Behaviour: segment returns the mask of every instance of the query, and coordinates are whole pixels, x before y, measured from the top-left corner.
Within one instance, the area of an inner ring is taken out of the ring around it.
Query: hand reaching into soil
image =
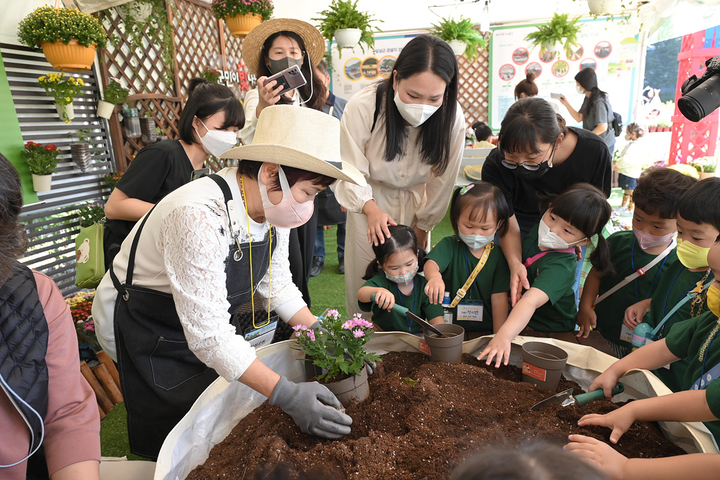
[[[508,365],[511,348],[511,342],[496,334],[495,336],[477,358],[480,362],[487,355],[486,365],[490,365],[495,357],[495,367],[499,368],[501,361],[504,365]]]
[[[597,389],[602,388],[604,392],[605,397],[609,399],[612,398],[612,391],[615,387],[621,375],[618,375],[612,371],[612,366],[603,373],[597,377],[595,379],[588,389],[589,393]]]
[[[624,479],[624,471],[628,458],[619,453],[606,443],[593,438],[582,435],[569,435],[570,443],[563,448],[578,455],[602,471],[609,477],[614,480],[620,480]]]
[[[308,383],[295,383],[288,380],[283,375],[280,379],[269,400],[270,405],[279,405],[284,412],[290,415],[303,432],[327,439],[336,439],[351,432],[352,418],[338,410],[342,406],[333,393],[324,386],[316,382]]]
[[[609,438],[612,443],[616,444],[624,433],[629,429],[635,420],[635,418],[630,408],[626,408],[632,404],[628,404],[607,414],[602,415],[598,414],[589,414],[582,417],[578,422],[579,426],[597,425],[613,429]]]

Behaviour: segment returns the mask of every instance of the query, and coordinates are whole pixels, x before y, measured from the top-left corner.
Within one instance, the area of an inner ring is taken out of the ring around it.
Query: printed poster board
[[[608,93],[613,110],[622,115],[625,125],[631,120],[636,70],[639,52],[636,28],[603,19],[594,20],[589,19],[579,22],[584,26],[578,37],[578,45],[568,59],[565,53],[540,55],[540,48],[531,49],[528,41],[524,40],[525,36],[535,30],[536,24],[520,25],[494,28],[490,48],[490,106],[489,119],[492,130],[498,131],[506,111],[515,102],[514,93],[515,86],[531,71],[536,73],[535,82],[539,89],[539,96],[554,104],[569,126],[578,125],[560,102],[551,98],[551,93],[562,93],[576,110],[582,105],[584,95],[577,92],[574,77],[582,68],[591,67],[596,70],[599,88]]]

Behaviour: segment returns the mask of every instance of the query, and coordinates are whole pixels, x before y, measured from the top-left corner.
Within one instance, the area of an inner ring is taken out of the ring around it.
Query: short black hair
[[[498,221],[498,225],[497,234],[501,237],[506,234],[508,227],[508,222],[510,215],[510,209],[504,195],[498,187],[488,182],[482,181],[478,181],[467,186],[456,189],[452,194],[450,208],[450,221],[456,237],[459,238],[458,222],[462,210],[467,207],[471,207],[470,217],[483,221],[489,211],[494,211]]]
[[[720,178],[716,177],[711,177],[699,181],[690,187],[681,198],[678,207],[678,212],[684,219],[697,224],[710,224],[716,229],[720,231]],[[720,234],[715,241],[720,241]]]
[[[505,153],[535,154],[540,153],[537,147],[538,143],[547,144],[555,144],[563,130],[551,105],[544,99],[537,97],[528,97],[516,101],[508,110],[501,123],[501,127],[498,137],[498,153]]]
[[[372,247],[375,254],[375,259],[371,261],[367,268],[363,279],[368,280],[378,273],[381,265],[385,263],[392,254],[407,249],[412,251],[418,256],[418,269],[422,264],[425,254],[424,250],[418,247],[417,237],[414,231],[411,227],[404,225],[399,225],[395,226],[389,225],[388,229],[390,233],[390,237],[386,239],[384,243],[379,244]]]
[[[492,129],[488,125],[480,121],[476,121],[472,126],[475,136],[478,141],[486,141],[492,134]]]
[[[190,82],[188,100],[181,113],[178,126],[180,139],[189,144],[198,144],[192,123],[195,116],[203,122],[209,117],[221,111],[225,111],[225,121],[221,128],[225,129],[233,126],[243,128],[245,121],[244,111],[240,102],[229,88],[223,85],[198,78],[193,78]]]
[[[657,215],[665,219],[672,219],[676,218],[681,197],[695,184],[698,180],[669,168],[659,167],[648,170],[641,175],[633,192],[633,200],[635,207],[650,215]]]

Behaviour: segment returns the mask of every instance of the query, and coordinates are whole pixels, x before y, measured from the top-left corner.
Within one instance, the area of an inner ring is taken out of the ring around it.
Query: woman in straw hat
[[[246,340],[271,320],[253,316],[253,332],[237,332],[230,313],[259,294],[267,311],[273,310],[290,325],[316,326],[316,322],[291,279],[288,263],[288,229],[305,223],[312,214],[315,195],[337,179],[364,185],[362,174],[340,160],[338,120],[321,112],[289,106],[273,106],[262,111],[253,145],[237,147],[222,154],[223,158],[240,159],[239,166],[222,170],[216,175],[196,180],[165,197],[133,229],[98,288],[93,307],[97,336],[103,348],[118,362],[127,410],[131,450],[138,455],[155,458],[166,435],[188,410],[199,395],[219,375],[229,381],[237,380],[269,398],[271,402],[290,414],[303,431],[326,438],[337,438],[349,432],[351,419],[334,408],[340,405],[328,389],[316,383],[294,383],[270,370],[256,358],[253,346]]]
[[[348,211],[345,263],[346,275],[346,304],[349,312],[357,310],[357,292],[363,284],[362,277],[366,267],[374,258],[372,244],[384,243],[385,238],[390,236],[388,225],[404,224],[413,227],[421,247],[428,249],[429,231],[444,218],[461,162],[465,140],[465,124],[463,112],[457,102],[458,68],[455,56],[448,44],[434,36],[420,35],[409,42],[399,54],[391,75],[387,80],[366,87],[349,99],[341,123],[341,150],[344,160],[357,167],[367,179],[368,186],[360,186],[341,181],[335,190],[338,200]]]

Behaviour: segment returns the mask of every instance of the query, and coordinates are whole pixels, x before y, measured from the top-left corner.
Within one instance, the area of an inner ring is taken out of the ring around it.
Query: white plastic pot
[[[358,45],[362,32],[360,29],[355,28],[351,29],[340,29],[335,32],[335,37],[337,44],[339,48],[351,48]]]
[[[40,175],[32,174],[33,187],[34,191],[40,193],[47,192],[51,191],[51,185],[52,175]]]
[[[555,42],[553,43],[546,43],[542,46],[544,46],[544,50],[545,52],[558,53],[562,52],[563,48],[563,46],[561,42]]]
[[[456,56],[461,56],[465,51],[467,46],[466,42],[463,41],[458,39],[454,39],[448,42],[448,43]]]
[[[65,123],[69,123],[75,118],[73,101],[68,104],[64,105],[55,104],[56,110],[61,120],[65,122]]]
[[[102,118],[109,119],[114,111],[115,105],[110,103],[99,99],[97,109],[97,116]]]
[[[601,15],[613,13],[620,11],[621,4],[621,0],[588,0],[588,6],[591,13],[595,15]]]

